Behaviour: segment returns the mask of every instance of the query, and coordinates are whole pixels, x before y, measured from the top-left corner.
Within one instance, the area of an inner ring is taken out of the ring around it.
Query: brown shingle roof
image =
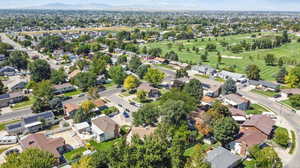
[[[34,133],[36,134],[32,134],[21,140],[20,143],[23,149],[32,148],[37,148],[51,153],[56,157],[60,157],[60,153],[56,149],[65,145],[65,141],[62,137],[58,138],[49,138],[44,135],[45,134],[38,133]]]
[[[72,112],[79,109],[81,107],[79,105],[75,104],[65,104],[64,107],[65,113],[68,114],[71,112]]]
[[[131,134],[133,135],[137,135],[141,138],[144,138],[145,136],[149,136],[153,134],[156,128],[157,127],[146,127],[148,128],[140,127],[133,127],[131,130]]]
[[[265,115],[254,115],[249,119],[251,120],[246,120],[242,125],[242,127],[254,127],[261,131],[263,133],[267,135],[270,135],[271,132],[275,123],[276,122],[269,117]]]
[[[266,135],[257,129],[252,127],[242,127],[240,131],[241,137],[236,140],[236,141],[246,145],[246,148],[251,148],[252,146],[262,144],[268,138],[267,135]]]
[[[153,87],[148,83],[141,83],[137,89],[138,90],[142,90],[148,92],[150,92],[151,89],[154,89],[154,87]]]
[[[226,95],[225,98],[233,101],[238,104],[245,103],[245,102],[249,102],[250,101],[236,94],[228,94],[230,95]]]
[[[101,99],[96,99],[98,100],[94,100],[93,103],[94,103],[96,107],[101,107],[105,105],[107,103]]]
[[[70,79],[74,77],[82,71],[79,70],[75,70],[68,75],[68,76]]]
[[[116,131],[118,128],[118,124],[110,118],[109,117],[105,115],[101,115],[100,117],[92,119],[91,121],[93,125],[94,124],[97,127],[104,132],[116,132]]]
[[[229,110],[232,116],[244,116],[245,118],[246,114],[245,111],[241,110],[238,109],[233,107],[229,107]]]

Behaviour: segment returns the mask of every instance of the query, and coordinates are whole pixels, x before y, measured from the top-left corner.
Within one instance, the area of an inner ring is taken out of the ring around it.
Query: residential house
[[[26,96],[25,95],[23,92],[19,91],[20,92],[16,92],[8,93],[0,95],[0,107],[6,107],[10,105],[10,104],[14,104],[20,102],[24,100]]]
[[[289,96],[296,95],[300,95],[300,89],[298,88],[293,88],[291,89],[282,89],[281,92],[281,96],[284,98],[288,98]]]
[[[68,75],[68,78],[69,80],[73,78],[82,71],[79,70],[77,69],[73,71]]]
[[[1,68],[0,71],[0,75],[3,76],[15,76],[17,73],[17,69],[13,68],[15,67],[7,66],[5,66]]]
[[[243,74],[236,73],[227,71],[222,70],[224,71],[219,72],[218,75],[220,77],[226,80],[230,78],[237,82],[239,82],[243,83],[247,81],[247,79],[245,75]]]
[[[43,129],[43,127],[55,124],[58,121],[54,119],[56,118],[52,112],[42,112],[44,113],[40,113],[32,115],[28,117],[23,118],[23,120],[19,122],[11,124],[6,125],[6,130],[9,135],[16,135],[30,133],[34,133],[39,131]]]
[[[207,156],[206,156],[205,160],[210,163],[211,167],[212,168],[234,168],[240,164],[242,159],[241,157],[232,153],[228,150],[222,147],[218,147],[212,150],[207,152]]]
[[[148,83],[143,82],[145,83],[141,83],[137,89],[137,90],[141,90],[147,92],[148,96],[148,97],[153,98],[161,97],[160,96],[161,94],[160,91],[156,88],[153,87]]]
[[[68,92],[70,92],[76,90],[76,88],[72,85],[69,83],[65,83],[63,84],[55,85],[54,88],[54,94],[62,94]]]
[[[271,137],[272,132],[275,122],[275,121],[271,119],[272,118],[266,115],[255,115],[250,118],[250,119],[245,121],[241,126],[239,135],[240,134],[239,138],[229,144],[230,147],[232,151],[241,155],[245,157],[247,150],[255,145],[260,145],[264,143],[267,139]]]
[[[99,111],[103,110],[107,108],[106,103],[106,102],[101,99],[97,99],[92,101],[95,106],[95,110],[94,108],[95,111]]]
[[[89,140],[93,138],[94,136],[92,132],[91,127],[88,122],[83,122],[81,123],[73,124],[72,129],[80,138],[82,140]]]
[[[247,118],[246,119],[246,115],[245,111],[238,109],[234,107],[229,106],[231,107],[228,108],[230,113],[231,113],[232,118],[237,122],[240,123],[245,122]]]
[[[15,82],[9,83],[7,86],[9,90],[10,91],[14,92],[22,90],[25,88],[28,82],[26,81],[16,81],[15,79]]]
[[[154,134],[154,132],[156,129],[156,127],[133,127],[130,132],[127,136],[127,142],[130,143],[132,139],[133,136],[137,136],[141,139],[143,140],[146,136],[150,136],[150,135]]]
[[[259,81],[253,80],[249,80],[248,83],[253,86],[254,86],[259,89],[274,91],[277,91],[275,92],[279,91],[280,87],[280,86],[281,85],[270,82],[262,80],[257,80]]]
[[[77,110],[79,110],[80,106],[76,104],[67,103],[69,104],[64,104],[64,115],[65,119],[68,119],[74,115]]]
[[[204,90],[203,94],[210,97],[214,97],[214,98],[219,96],[221,92],[222,84],[213,80],[209,79],[203,79],[202,77],[201,82]]]
[[[119,136],[119,127],[117,123],[107,116],[105,115],[101,115],[91,120],[92,126],[91,125],[92,132],[97,142],[101,142],[109,140],[115,138]]]
[[[212,105],[215,101],[216,99],[212,97],[206,96],[204,96],[201,100],[202,105],[205,105],[212,106]]]
[[[225,95],[223,101],[224,99],[224,103],[232,106],[240,110],[246,110],[248,109],[250,105],[250,101],[236,94],[228,94],[230,95]]]
[[[216,69],[215,69],[208,65],[195,65],[191,67],[191,70],[195,72],[195,73],[199,73],[203,75],[212,76],[213,76],[217,73]]]
[[[46,151],[54,155],[54,157],[60,160],[61,162],[63,159],[63,153],[66,151],[65,144],[66,146],[65,141],[62,137],[56,138],[49,138],[43,134],[41,133],[37,133],[29,135],[23,139],[20,140],[20,144],[23,150],[30,148],[36,148],[41,150]]]
[[[16,136],[0,136],[0,145],[7,145],[16,144],[18,141],[18,137]]]

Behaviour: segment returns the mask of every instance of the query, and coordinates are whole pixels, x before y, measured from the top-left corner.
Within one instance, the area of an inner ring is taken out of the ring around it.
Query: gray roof
[[[274,89],[278,89],[280,86],[281,85],[270,82],[262,80],[257,81],[253,80],[249,80],[249,84],[252,85],[257,85],[255,86],[260,85],[261,85],[261,86]]]
[[[230,168],[236,165],[236,163],[240,161],[241,159],[242,158],[238,156],[233,154],[229,151],[226,149],[222,147],[218,147],[213,150],[208,152],[207,155],[206,160],[210,163],[212,168]]]
[[[231,78],[237,80],[238,79],[245,78],[245,75],[243,74],[235,73],[227,71],[224,71],[224,70],[220,72],[220,74],[222,77]]]
[[[45,112],[37,114],[36,114],[29,117],[24,118],[23,120],[25,125],[33,123],[39,121],[40,119],[44,119],[53,118],[54,116],[55,115],[51,112]]]

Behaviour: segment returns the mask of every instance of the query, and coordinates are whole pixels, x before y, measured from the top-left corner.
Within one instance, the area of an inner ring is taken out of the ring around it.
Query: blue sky
[[[79,0],[0,0],[0,8],[15,8],[33,6],[37,6],[50,3],[67,3],[71,4],[90,3],[100,3],[118,6],[128,5],[137,6],[143,5],[144,6],[150,6],[154,7],[161,8],[165,6],[170,6],[178,8],[184,7],[193,9],[212,10],[267,10],[296,11],[300,11],[300,0],[83,0],[85,1]]]

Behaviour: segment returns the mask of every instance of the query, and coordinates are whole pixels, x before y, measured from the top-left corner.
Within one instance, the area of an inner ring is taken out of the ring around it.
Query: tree
[[[43,80],[47,80],[50,79],[51,75],[51,70],[50,66],[47,61],[39,59],[35,60],[29,65],[29,70],[31,74],[31,79],[36,82],[39,82]]]
[[[129,75],[129,77],[128,75],[124,81],[124,88],[128,89],[129,90],[133,89],[137,87],[139,83],[139,81],[135,76],[131,75]]]
[[[253,164],[252,162],[253,167],[260,168],[282,168],[283,166],[283,165],[280,158],[278,156],[274,149],[271,147],[265,147],[262,149],[261,150],[258,146],[254,146],[249,150],[251,155],[253,158]]]
[[[293,95],[289,97],[289,100],[292,106],[293,107],[297,109],[299,109],[300,107],[300,95],[298,94],[294,95]]]
[[[87,113],[86,114],[82,108],[81,108],[75,112],[73,116],[72,116],[75,123],[80,123],[85,121],[88,120],[89,116]]]
[[[202,145],[198,144],[194,147],[194,151],[191,156],[186,163],[184,167],[185,168],[210,168],[210,166],[205,160],[205,158],[204,153],[206,152],[201,150],[201,146]]]
[[[192,79],[184,86],[183,91],[189,94],[198,100],[201,100],[203,96],[203,89],[202,85],[200,81],[196,79]]]
[[[167,100],[163,105],[162,103],[161,111],[164,116],[164,121],[171,125],[176,125],[180,124],[181,121],[185,121],[189,112],[184,106],[185,103],[183,101],[179,100]]]
[[[58,69],[60,70],[52,70],[51,74],[51,78],[50,79],[53,84],[60,84],[65,83],[67,78],[67,74],[66,74],[64,69],[62,68]]]
[[[88,113],[97,106],[92,102],[93,101],[87,100],[81,103],[81,108],[83,111],[83,112],[87,114]]]
[[[148,70],[150,67],[150,65],[148,65],[142,64],[144,65],[140,65],[136,71],[135,73],[139,76],[140,79],[143,79],[145,75],[148,71]]]
[[[225,95],[235,93],[237,92],[237,88],[236,83],[233,79],[229,78],[230,79],[227,79],[222,87],[222,94]]]
[[[281,84],[285,83],[285,78],[288,74],[288,72],[287,72],[285,67],[282,67],[279,71],[276,76],[276,81],[279,83],[283,83]]]
[[[137,93],[137,99],[141,102],[145,102],[147,97],[147,93],[146,92],[142,90],[138,90]]]
[[[294,88],[300,88],[300,67],[299,65],[295,67],[289,71],[287,76],[285,78],[285,82],[289,87]]]
[[[117,65],[119,66],[114,66],[109,69],[109,74],[113,81],[115,83],[119,85],[122,85],[127,75],[121,66]]]
[[[0,94],[2,94],[6,93],[7,90],[2,81],[1,79],[0,82]]]
[[[98,75],[104,74],[106,71],[106,67],[107,63],[106,60],[102,59],[104,58],[95,57],[95,59],[94,57],[90,66],[90,71]]]
[[[86,157],[83,157],[77,162],[72,165],[72,168],[98,168],[92,164],[94,163],[93,162],[92,157],[88,156],[84,156]]]
[[[138,126],[143,125],[154,125],[156,123],[159,116],[159,111],[158,106],[154,103],[148,103],[150,104],[146,104],[140,108],[137,112],[133,113],[133,121],[134,125]]]
[[[127,55],[122,55],[120,56],[119,56],[117,60],[117,64],[123,64],[127,63]]]
[[[165,58],[170,60],[177,61],[178,61],[178,57],[177,53],[173,52],[175,51],[171,51],[165,54]]]
[[[50,103],[49,105],[50,100],[52,100],[54,96],[53,92],[54,90],[50,81],[46,80],[48,81],[43,81],[39,83],[36,83],[33,87],[33,94],[35,98],[35,100],[32,107],[33,112],[38,113],[46,111],[50,109]]]
[[[218,64],[221,64],[222,62],[222,57],[220,52],[218,50],[217,54],[217,58]]]
[[[275,58],[273,54],[267,54],[264,59],[265,60],[265,64],[269,66],[273,66],[275,62]]]
[[[178,69],[180,70],[176,70],[176,78],[179,78],[188,77],[188,73],[187,73],[186,69]]]
[[[128,64],[128,68],[133,72],[135,72],[142,63],[140,60],[140,58],[136,56],[135,56],[131,58]]]
[[[31,149],[27,149],[21,153],[19,154],[12,154],[8,156],[7,155],[6,162],[1,165],[1,168],[52,168],[57,162],[57,161],[51,153],[39,150],[40,149],[33,148]]]
[[[80,72],[80,73],[75,76],[75,77],[71,79],[71,83],[77,86],[83,91],[87,91],[88,89],[88,88],[96,86],[96,82],[97,78],[96,74],[95,74],[91,72]]]
[[[15,67],[19,70],[23,70],[27,69],[28,61],[28,54],[26,52],[20,51],[15,51],[11,52],[9,57],[8,60],[9,64],[14,67]]]
[[[281,56],[278,60],[278,66],[281,67],[283,66],[284,62],[283,63],[283,58]]]
[[[208,56],[208,51],[205,51],[205,53],[201,55],[201,59],[203,62],[207,62]]]
[[[144,79],[152,84],[157,86],[158,85],[162,82],[165,77],[165,74],[157,69],[149,68],[147,73],[145,74]]]
[[[280,128],[276,128],[273,140],[278,144],[283,147],[287,148],[289,144],[290,140],[288,130],[285,128],[278,127]]]
[[[98,92],[98,89],[95,87],[90,87],[88,90],[88,94],[91,99],[95,99],[94,100],[99,98],[100,96]]]
[[[230,117],[227,117],[219,119],[214,123],[214,127],[213,134],[214,132],[214,137],[224,145],[232,141],[238,133],[239,131],[239,127],[234,120]]]
[[[254,64],[250,65],[249,64],[246,68],[246,73],[247,77],[251,80],[259,80],[260,78],[260,70],[258,66]]]

